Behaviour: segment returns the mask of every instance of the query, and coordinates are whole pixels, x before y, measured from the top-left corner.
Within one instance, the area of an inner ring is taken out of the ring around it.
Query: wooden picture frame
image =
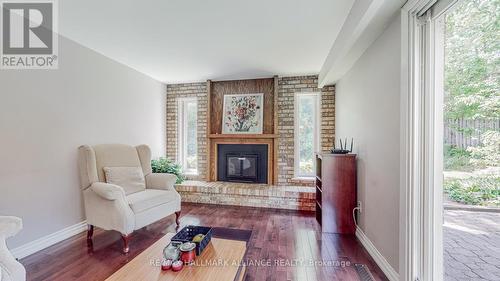
[[[222,121],[222,134],[263,134],[263,108],[264,104],[263,93],[251,93],[249,94],[232,94],[224,95]]]

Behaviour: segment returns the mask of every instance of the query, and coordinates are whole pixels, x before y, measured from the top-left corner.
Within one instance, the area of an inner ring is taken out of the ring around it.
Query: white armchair
[[[19,263],[9,251],[6,245],[6,238],[13,236],[19,232],[22,228],[22,221],[20,218],[8,216],[0,216],[0,281],[24,281],[26,278],[26,273],[25,269],[21,263]]]
[[[149,146],[143,145],[135,147],[118,144],[104,144],[91,147],[87,145],[79,147],[79,164],[81,187],[83,191],[84,205],[88,226],[87,240],[92,240],[94,226],[107,230],[114,230],[120,232],[124,243],[123,252],[127,253],[129,249],[129,239],[132,232],[172,214],[176,213],[176,222],[178,226],[181,207],[181,198],[174,188],[177,177],[172,174],[158,174],[152,173],[151,164],[151,152]],[[127,175],[136,180],[128,181]]]

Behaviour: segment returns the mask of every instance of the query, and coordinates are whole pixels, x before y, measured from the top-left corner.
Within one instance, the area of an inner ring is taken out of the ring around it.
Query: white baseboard
[[[390,281],[399,281],[399,275],[378,250],[375,246],[365,234],[358,226],[356,229],[356,236],[367,251],[384,273]]]
[[[11,250],[12,255],[19,259],[23,258],[39,251],[55,244],[73,236],[87,230],[87,224],[85,220],[81,222],[70,226],[63,229],[30,242],[18,247]]]

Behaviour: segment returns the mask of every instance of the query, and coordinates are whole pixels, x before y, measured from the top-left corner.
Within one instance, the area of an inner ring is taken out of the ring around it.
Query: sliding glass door
[[[488,260],[495,255],[495,236],[488,236],[487,231],[478,228],[473,218],[478,218],[491,229],[500,229],[500,216],[496,219],[489,215],[471,213],[473,203],[486,205],[499,204],[500,194],[498,183],[500,179],[499,161],[490,161],[499,158],[500,141],[499,122],[499,46],[498,41],[500,0],[460,0],[423,1],[414,0],[407,3],[403,9],[403,89],[402,116],[404,128],[402,146],[403,152],[401,243],[402,262],[401,267],[401,280],[454,280],[462,278],[481,279],[493,271],[480,269],[488,267]],[[443,207],[452,204],[469,209],[465,211],[443,211]],[[492,253],[488,255],[488,244]],[[476,174],[476,169],[484,169]]]

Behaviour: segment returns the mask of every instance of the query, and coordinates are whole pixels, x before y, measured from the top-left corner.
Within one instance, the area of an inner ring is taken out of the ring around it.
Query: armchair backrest
[[[141,167],[145,177],[152,172],[151,165],[151,149],[146,145],[141,145],[134,147],[129,145],[119,144],[102,144],[93,146],[85,145],[79,147],[79,152],[78,156],[79,160],[79,169],[81,188],[86,189],[95,182],[106,182],[103,167]]]

